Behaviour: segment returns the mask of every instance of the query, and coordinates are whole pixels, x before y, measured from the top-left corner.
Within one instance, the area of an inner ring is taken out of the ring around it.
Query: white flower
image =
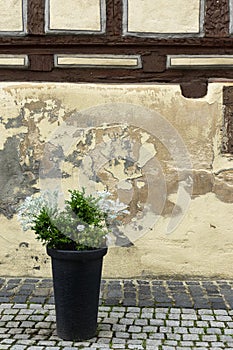
[[[33,226],[35,218],[38,216],[43,207],[50,208],[51,213],[55,213],[57,209],[58,205],[58,198],[59,192],[56,190],[52,192],[48,191],[50,190],[46,190],[42,192],[41,192],[39,196],[34,196],[26,197],[25,202],[20,205],[18,213],[18,218],[22,225],[24,231],[28,230],[29,229]]]
[[[77,226],[77,230],[81,232],[84,231],[85,227],[84,225],[80,224],[78,225]]]
[[[121,203],[117,197],[117,200],[115,201],[108,198],[111,196],[111,193],[107,191],[102,191],[104,192],[97,192],[99,199],[98,203],[100,208],[105,212],[107,213],[110,219],[114,219],[118,217],[117,216],[124,213],[124,214],[128,214],[129,212],[127,209],[128,206],[122,202]]]

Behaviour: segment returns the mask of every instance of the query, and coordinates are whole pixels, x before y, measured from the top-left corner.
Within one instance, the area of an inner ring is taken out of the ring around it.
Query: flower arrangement
[[[24,202],[19,208],[18,217],[25,231],[30,229],[34,231],[37,239],[50,248],[62,250],[87,250],[94,249],[106,246],[107,237],[111,226],[116,224],[119,216],[128,213],[126,209],[126,205],[122,203],[117,199],[116,201],[110,199],[111,194],[108,192],[97,192],[96,196],[85,194],[84,187],[81,191],[75,190],[69,190],[70,195],[70,199],[65,201],[65,206],[63,210],[59,209],[58,202],[59,191],[50,192],[49,190],[43,192],[38,196],[27,197]]]

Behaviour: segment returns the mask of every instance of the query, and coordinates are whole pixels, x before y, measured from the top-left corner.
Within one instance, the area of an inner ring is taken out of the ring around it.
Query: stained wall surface
[[[36,241],[33,232],[23,232],[17,219],[17,208],[26,196],[30,196],[40,189],[59,187],[60,191],[67,196],[67,189],[85,185],[89,192],[107,188],[129,206],[130,213],[129,220],[121,230],[126,236],[114,243],[127,247],[111,247],[105,259],[104,277],[163,276],[216,276],[232,278],[233,242],[232,232],[233,220],[233,156],[221,154],[223,117],[222,93],[223,83],[209,83],[208,94],[202,99],[186,99],[181,94],[179,85],[146,84],[132,85],[65,84],[43,83],[1,83],[0,90],[0,208],[1,212],[0,255],[0,274],[16,276],[51,276],[50,261],[40,243]]]

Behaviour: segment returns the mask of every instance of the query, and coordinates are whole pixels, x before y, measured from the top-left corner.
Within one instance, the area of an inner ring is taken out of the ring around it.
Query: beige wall
[[[80,1],[73,0],[69,0],[65,7],[63,0],[48,0],[49,5],[48,14],[50,19],[49,22],[49,29],[54,30],[85,30],[100,31],[101,27],[100,12],[100,4],[99,0],[78,0]]]
[[[232,277],[233,243],[232,233],[233,219],[233,162],[232,157],[221,154],[221,129],[223,116],[222,103],[222,83],[209,84],[208,95],[201,99],[186,99],[182,96],[178,85],[106,85],[35,83],[2,83],[0,87],[0,160],[1,164],[0,187],[1,213],[0,256],[0,275],[50,276],[50,262],[43,247],[35,241],[33,233],[21,231],[16,215],[12,215],[20,199],[37,189],[59,185],[64,194],[70,188],[87,185],[90,191],[107,187],[127,203],[131,203],[129,224],[124,227],[124,231],[134,243],[130,248],[112,247],[105,259],[104,277],[118,277],[175,275]],[[67,160],[59,165],[66,176],[62,179],[54,177],[58,168],[54,168],[53,177],[45,180],[42,175],[38,176],[39,163],[43,158],[45,167],[43,174],[48,176],[54,164],[58,164],[61,154],[58,145],[62,145]],[[45,154],[45,145],[49,145],[49,155]],[[93,174],[100,177],[100,182],[96,182]],[[190,191],[193,197],[189,201]]]
[[[200,24],[201,0],[193,0],[189,1],[185,0],[166,0],[162,1],[158,0],[128,0],[128,28],[129,32],[163,33],[198,33],[200,28]]]
[[[9,32],[11,31],[22,32],[23,30],[23,19],[22,21],[23,15],[23,1],[21,0],[10,0],[6,1],[4,0],[0,0],[1,17],[0,20],[0,32],[3,31]]]

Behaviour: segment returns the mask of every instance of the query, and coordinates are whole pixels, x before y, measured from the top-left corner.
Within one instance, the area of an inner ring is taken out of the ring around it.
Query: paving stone
[[[116,347],[119,346],[119,348],[124,348],[125,350],[126,346],[126,339],[117,338],[113,338],[112,341],[112,345],[114,345],[114,348],[118,348]]]
[[[168,315],[168,319],[171,320],[180,320],[180,313],[172,313]]]
[[[204,348],[204,350],[205,350],[209,347],[209,343],[202,341],[200,341],[196,344],[198,344],[198,347]]]
[[[101,331],[98,333],[98,337],[103,338],[112,338],[113,332],[112,331],[108,331],[104,330],[105,331]]]
[[[15,340],[13,339],[5,339],[1,341],[0,342],[1,346],[3,344],[8,344],[13,345],[11,344],[15,343]]]
[[[20,323],[20,322],[13,321],[9,321],[8,323],[7,321],[6,327],[9,328],[18,328],[18,327]]]
[[[102,322],[104,323],[115,324],[118,322],[118,318],[104,318]]]
[[[34,327],[36,323],[32,321],[24,321],[21,323],[21,327],[24,328],[33,328]]]
[[[199,336],[197,335],[199,334],[183,334],[182,337],[183,340],[186,341],[196,341],[200,340]]]
[[[204,328],[201,328],[197,327],[199,328],[195,327],[189,327],[189,332],[192,334],[204,334],[205,332]]]
[[[112,326],[112,330],[114,331],[118,331],[119,332],[120,331],[125,332],[126,330],[126,325],[119,324],[115,324]]]
[[[165,339],[165,333],[152,333],[150,334],[149,335],[149,339]]]
[[[190,341],[180,341],[179,344],[184,348],[189,347],[193,347],[194,346],[194,342]]]
[[[18,339],[20,340],[16,340],[16,344],[19,345],[33,345],[35,344],[35,340],[31,339]],[[39,343],[38,345],[40,345]]]
[[[163,349],[208,349],[233,348],[233,311],[227,309],[231,304],[225,305],[224,299],[233,301],[233,281],[222,281],[218,282],[206,281],[170,281],[118,280],[109,282],[110,281],[102,281],[102,293],[101,298],[102,302],[107,300],[111,301],[112,307],[108,305],[99,305],[99,319],[98,336],[82,345],[82,349],[142,349],[150,350]],[[18,295],[28,301],[29,297],[38,298],[43,297],[40,301],[36,299],[34,305],[23,302],[12,303],[8,302],[0,304],[0,332],[2,328],[9,331],[0,333],[0,349],[2,350],[1,346],[12,348],[17,345],[26,350],[30,348],[48,350],[63,350],[78,349],[78,343],[60,341],[54,332],[55,326],[55,311],[51,291],[52,281],[48,279],[26,279],[19,279],[18,288],[14,279],[1,279],[0,281],[0,289],[2,297],[6,298],[9,292],[13,292],[12,300],[17,300]],[[119,290],[125,299],[120,301],[123,305],[115,305],[119,303]],[[154,308],[155,297],[162,302]],[[189,307],[191,297],[194,301],[194,306]],[[107,291],[111,298],[107,299]],[[1,343],[8,340],[10,343]],[[139,299],[135,298],[138,293]],[[203,308],[194,309],[199,306]]]
[[[130,326],[128,330],[128,332],[133,333],[140,333],[142,330],[143,329],[139,326]]]
[[[110,312],[109,317],[112,318],[120,318],[124,317],[125,313],[123,312],[112,312],[114,311]]]
[[[211,321],[210,323],[211,327],[216,328],[216,327],[221,328],[225,326],[224,322],[216,321]]]
[[[134,319],[132,317],[131,319],[127,318],[123,318],[119,320],[119,322],[120,324],[131,325],[134,323]]]
[[[217,336],[215,335],[202,335],[202,339],[203,341],[212,342],[216,342],[217,340]]]
[[[221,341],[225,342],[230,341],[228,342],[232,342],[232,340],[233,340],[231,335],[220,335],[219,338]]]
[[[166,319],[167,317],[166,313],[156,312],[155,314],[155,318],[160,319]]]
[[[197,315],[195,314],[191,314],[193,313],[189,314],[188,313],[186,314],[181,315],[181,319],[184,320],[197,320]]]
[[[178,343],[177,341],[171,340],[165,340],[164,342],[164,346],[168,346],[173,347],[173,350],[175,346],[176,347]]]
[[[117,338],[129,339],[128,338],[130,337],[129,333],[125,332],[116,332],[116,334],[115,334]]]
[[[14,315],[18,313],[18,311],[19,310],[15,309],[8,308],[4,310],[3,313],[3,314],[8,315]]]
[[[232,317],[224,315],[216,315],[216,320],[222,322],[232,321]]]
[[[14,319],[14,315],[5,315],[1,316],[1,321],[10,321]]]
[[[201,320],[206,321],[214,321],[215,319],[215,317],[211,315],[201,315]]]
[[[28,297],[26,296],[21,295],[17,295],[13,297],[12,300],[13,302],[18,303],[23,303],[27,301],[28,299]]]
[[[217,315],[228,315],[228,314],[226,310],[224,310],[220,309],[222,310],[214,310],[214,314]]]
[[[208,322],[210,321],[196,321],[197,328],[198,327],[209,327],[209,324],[212,324],[210,325],[214,324],[214,321]],[[213,326],[214,328],[214,325]]]
[[[161,319],[163,320],[159,319],[153,319],[149,320],[150,325],[159,326],[164,326],[165,324],[165,320]]]
[[[180,334],[176,334],[172,333],[173,334],[167,334],[167,339],[180,341],[181,339],[181,335]]]
[[[132,339],[147,339],[147,334],[145,333],[132,333]]]
[[[221,342],[212,342],[211,345],[211,347],[215,349],[220,348],[225,348],[225,343]]]
[[[219,328],[207,328],[206,332],[208,333],[206,334],[222,334],[222,330]]]
[[[152,326],[144,326],[142,329],[142,331],[146,333],[157,332],[158,331],[158,327]]]
[[[148,319],[136,319],[134,323],[136,325],[140,326],[144,326],[148,325],[149,321]]]
[[[125,345],[123,344],[111,344],[111,348],[114,349],[118,350],[123,349],[125,349]]]
[[[180,326],[183,327],[194,327],[194,321],[192,320],[183,320],[181,321],[180,322]]]

